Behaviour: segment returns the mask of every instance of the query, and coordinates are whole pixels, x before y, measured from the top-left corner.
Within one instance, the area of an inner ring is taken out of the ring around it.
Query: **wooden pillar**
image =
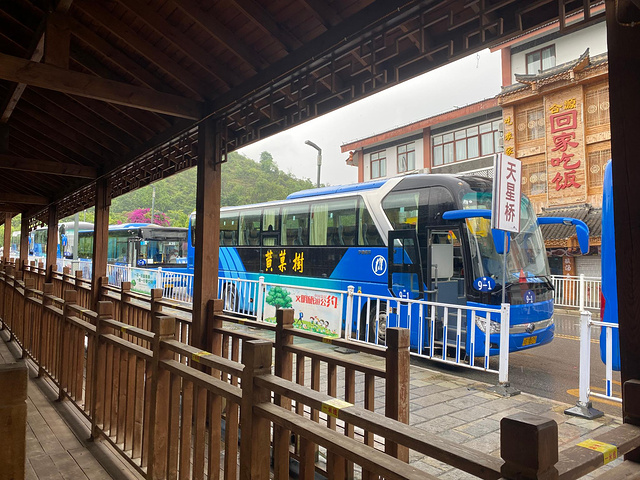
[[[100,299],[100,278],[106,276],[107,270],[108,230],[109,224],[109,209],[111,202],[111,192],[110,183],[105,179],[99,179],[96,184],[95,216],[94,225],[94,245],[92,261],[92,274],[91,283],[92,287],[91,300],[92,309],[96,312],[98,302]]]
[[[621,359],[621,380],[623,385],[630,380],[640,380],[640,252],[636,249],[640,242],[640,231],[637,226],[640,215],[640,204],[637,200],[636,190],[640,184],[640,165],[637,160],[637,154],[640,149],[639,121],[634,113],[640,111],[640,33],[640,11],[632,0],[606,0],[606,14],[609,67],[609,84],[613,187],[613,196],[615,212],[614,219],[617,256],[616,260],[618,292],[620,353]],[[623,417],[626,422],[640,425],[640,418],[626,415],[632,407],[623,395]],[[639,461],[637,454],[632,460]]]
[[[197,178],[194,282],[192,335],[191,340],[192,345],[207,351],[210,342],[211,336],[210,328],[207,324],[207,305],[209,300],[217,298],[219,246],[220,202],[221,190],[221,140],[215,129],[214,121],[210,119],[200,123],[198,134],[198,155]]]
[[[27,214],[23,212],[21,216],[21,232],[19,250],[20,251],[19,256],[20,260],[19,263],[22,269],[23,267],[28,264],[29,246],[29,218]]]
[[[2,425],[2,434],[0,434],[0,464],[2,468],[0,472],[0,478],[15,479],[25,479],[26,434],[28,369],[24,362],[0,365],[0,425]]]
[[[8,260],[10,258],[11,236],[11,229],[12,213],[5,213],[4,230],[3,254],[4,258]]]
[[[53,268],[57,263],[58,232],[58,225],[57,204],[50,204],[48,212],[47,237],[46,268],[46,281],[51,283]]]
[[[409,330],[398,328],[387,328],[386,332],[387,338],[385,393],[385,416],[409,425],[409,395],[410,373],[410,345]],[[385,453],[409,463],[409,452],[408,448],[387,440],[385,444]]]

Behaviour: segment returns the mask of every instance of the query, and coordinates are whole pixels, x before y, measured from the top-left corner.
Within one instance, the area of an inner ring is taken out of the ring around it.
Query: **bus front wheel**
[[[224,310],[229,310],[233,312],[238,312],[238,299],[236,289],[234,285],[230,283],[225,283],[223,287],[223,292]]]

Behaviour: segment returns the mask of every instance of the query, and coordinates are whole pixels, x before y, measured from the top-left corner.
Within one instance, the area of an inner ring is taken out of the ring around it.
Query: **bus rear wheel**
[[[369,329],[368,341],[372,343],[376,343],[380,345],[386,345],[387,312],[387,307],[386,303],[380,303],[379,312],[375,302],[371,302],[371,305],[369,309]],[[366,304],[361,313],[361,321],[360,334],[362,340],[366,340],[366,323],[367,317]]]

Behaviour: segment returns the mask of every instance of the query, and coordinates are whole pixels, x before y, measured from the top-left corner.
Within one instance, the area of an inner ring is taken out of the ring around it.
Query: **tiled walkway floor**
[[[129,465],[123,462],[105,443],[88,441],[89,431],[89,423],[67,402],[59,402],[51,383],[42,378],[37,378],[33,364],[29,363],[29,369],[27,429],[26,436],[26,479],[34,480],[77,479],[135,479],[140,478]],[[0,344],[0,363],[9,363],[15,361],[18,352],[10,350],[6,343],[7,337],[6,332],[2,332]]]

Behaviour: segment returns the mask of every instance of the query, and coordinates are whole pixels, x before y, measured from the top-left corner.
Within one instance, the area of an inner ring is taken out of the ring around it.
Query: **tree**
[[[292,304],[292,300],[290,296],[288,291],[278,286],[275,286],[270,288],[269,292],[265,300],[268,304],[273,306],[277,309],[291,308]]]
[[[127,216],[127,223],[151,223],[162,226],[170,226],[171,224],[169,219],[164,212],[154,212],[154,217],[152,222],[151,217],[150,208],[144,209],[137,209],[131,212]]]

